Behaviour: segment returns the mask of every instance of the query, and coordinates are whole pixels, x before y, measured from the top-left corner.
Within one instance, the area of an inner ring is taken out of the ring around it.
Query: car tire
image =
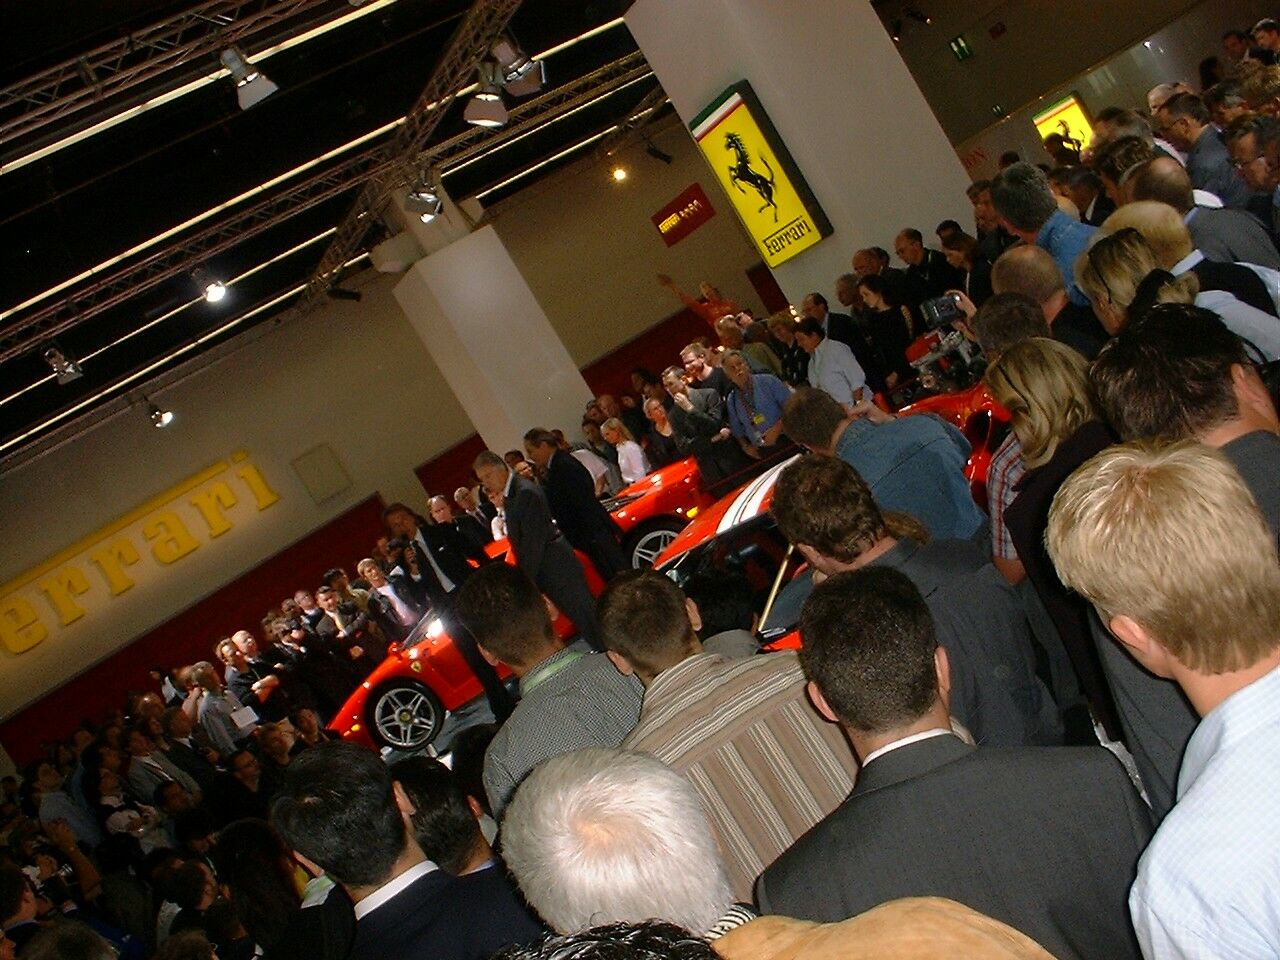
[[[427,686],[411,680],[397,680],[381,686],[369,696],[366,721],[369,734],[378,746],[403,751],[422,750],[436,738],[444,724],[445,711],[437,695]]]
[[[688,521],[668,517],[650,520],[641,524],[626,536],[623,543],[623,550],[634,569],[647,569],[652,567],[654,561],[686,526]]]

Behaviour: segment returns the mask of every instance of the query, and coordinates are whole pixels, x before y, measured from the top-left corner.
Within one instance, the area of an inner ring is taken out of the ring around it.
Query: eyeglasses
[[[1267,162],[1265,155],[1260,154],[1251,159],[1246,160],[1232,159],[1232,165],[1235,169],[1240,170],[1244,169],[1259,161]],[[1268,163],[1268,167],[1271,165]]]

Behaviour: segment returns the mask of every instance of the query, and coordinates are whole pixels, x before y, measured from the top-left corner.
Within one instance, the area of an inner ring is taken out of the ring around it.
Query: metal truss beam
[[[335,11],[333,0],[207,0],[192,8],[54,66],[0,90],[0,145],[20,139],[51,123],[62,122],[84,108],[101,103],[184,64],[207,57],[211,68],[219,51],[230,43],[244,43],[255,34],[314,11],[331,10],[336,17],[346,5]],[[330,17],[312,18],[319,23]]]
[[[0,363],[37,347],[45,340],[75,327],[179,274],[187,274],[210,258],[372,178],[383,178],[390,187],[429,164],[441,170],[491,149],[595,99],[652,73],[639,52],[634,52],[513,108],[509,124],[497,132],[473,128],[414,154],[408,163],[391,154],[386,145],[376,145],[339,163],[323,169],[285,191],[265,199],[193,235],[187,235],[80,288],[59,301],[15,319],[0,334]],[[362,227],[373,219],[367,215],[360,218]]]
[[[401,168],[414,162],[458,95],[460,89],[468,84],[477,68],[519,7],[520,0],[475,0],[452,36],[425,87],[387,150],[388,159]],[[303,305],[309,305],[335,280],[345,261],[360,250],[370,225],[370,213],[379,210],[392,185],[385,177],[374,176],[369,180],[342,222],[309,282],[303,296]]]

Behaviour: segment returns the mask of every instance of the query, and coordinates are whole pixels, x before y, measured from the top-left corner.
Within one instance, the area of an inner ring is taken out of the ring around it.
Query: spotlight
[[[236,85],[238,103],[241,110],[247,110],[278,91],[278,87],[249,62],[241,50],[234,46],[229,46],[220,53],[220,61],[229,71]]]
[[[154,427],[158,428],[162,428],[166,427],[172,423],[174,419],[174,414],[168,410],[162,409],[153,402],[148,400],[147,405],[147,413]]]
[[[410,212],[418,214],[420,220],[424,223],[431,223],[443,210],[444,204],[437,191],[431,184],[429,180],[421,181],[410,190],[405,201],[405,208]]]
[[[546,81],[545,62],[530,59],[512,38],[503,37],[490,49],[499,69],[507,92],[516,97],[525,96],[540,91]]]
[[[929,26],[933,23],[931,16],[922,12],[918,8],[910,7],[905,11],[909,17],[924,25]]]
[[[192,274],[192,278],[205,300],[210,303],[216,303],[220,301],[226,296],[227,288],[222,280],[212,277],[204,268],[196,268]]]
[[[611,175],[614,181],[617,182],[622,182],[627,178],[628,174],[625,168],[617,166],[613,168]]]
[[[652,142],[646,140],[645,152],[651,157],[664,163],[670,165],[673,161],[673,156],[655,146]]]
[[[479,65],[479,88],[466,105],[464,112],[464,120],[474,125],[489,128],[501,127],[508,122],[508,112],[502,100],[500,70],[497,64],[486,60]]]
[[[901,40],[903,29],[903,22],[901,18],[893,20],[890,30],[891,36],[895,43],[899,43]]]
[[[83,376],[83,371],[79,364],[65,355],[57,346],[52,345],[43,350],[43,357],[55,374],[58,385],[64,385]]]

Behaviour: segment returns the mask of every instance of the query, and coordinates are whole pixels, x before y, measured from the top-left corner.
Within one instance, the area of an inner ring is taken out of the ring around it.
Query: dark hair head
[[[718,955],[707,940],[671,923],[655,920],[648,920],[637,924],[619,923],[607,925],[568,935],[550,935],[532,944],[507,947],[495,954],[491,960],[720,960]]]
[[[214,956],[214,948],[203,931],[195,930],[185,930],[170,936],[158,949],[152,960],[211,960]]]
[[[821,293],[813,292],[807,295],[815,305],[824,306],[828,306],[828,301]]]
[[[804,603],[801,622],[802,647],[799,655],[807,677],[819,687],[831,708],[850,729],[871,733],[889,731],[909,724],[925,714],[939,695],[934,655],[937,645],[935,629],[928,607],[916,586],[907,576],[894,568],[874,566],[835,575],[817,586]]]
[[[345,576],[344,572],[341,568],[335,567],[329,569],[323,574],[322,579],[325,584],[333,589],[335,582]]]
[[[904,228],[900,233],[901,236],[914,243],[923,244],[923,235],[921,231],[915,228]]]
[[[955,219],[947,219],[940,222],[935,231],[936,235],[950,234],[958,232],[964,232],[962,227]]]
[[[1042,308],[1029,297],[1021,293],[1006,292],[993,295],[986,300],[976,313],[971,325],[985,354],[992,361],[1013,344],[1030,338],[1048,336],[1049,330]]]
[[[503,563],[492,563],[480,568],[458,590],[456,608],[457,617],[478,643],[503,662],[513,666],[532,665],[540,653],[557,640],[542,594],[521,567]]]
[[[452,772],[457,785],[464,795],[475,799],[487,813],[492,814],[483,782],[483,770],[485,753],[498,728],[496,724],[479,724],[466,728],[457,734],[452,741]]]
[[[478,470],[484,467],[499,467],[505,469],[509,469],[502,457],[490,450],[485,450],[478,454],[473,462],[473,470]]]
[[[1201,125],[1209,124],[1210,114],[1202,99],[1194,93],[1185,92],[1176,94],[1164,103],[1160,108],[1173,118],[1188,118]]]
[[[1035,166],[1024,162],[1016,162],[1002,170],[994,180],[992,190],[992,202],[998,214],[1016,229],[1026,231],[1038,231],[1058,209],[1057,204],[1045,173]]]
[[[696,639],[685,605],[685,595],[669,578],[650,570],[624,572],[612,580],[599,600],[598,617],[602,638],[606,647],[626,658],[641,676],[652,677],[691,654]]]
[[[375,886],[385,882],[396,860],[405,849],[406,831],[392,789],[391,777],[379,755],[365,748],[340,742],[328,742],[305,751],[289,764],[284,780],[272,803],[271,821],[286,843],[343,884]]]
[[[771,510],[783,535],[792,543],[808,545],[824,555],[845,563],[852,561],[887,534],[885,519],[866,484],[854,468],[838,458],[822,456],[804,456],[782,471],[774,488]]]
[[[391,777],[401,786],[414,808],[411,820],[413,833],[428,858],[446,872],[455,875],[460,874],[484,840],[479,824],[471,810],[464,792],[447,766],[433,758],[420,755],[398,761],[390,767]]]
[[[799,320],[794,329],[796,333],[801,333],[822,338],[826,336],[821,322],[814,318],[807,316]]]
[[[300,899],[295,885],[293,865],[289,849],[268,823],[255,819],[243,819],[232,823],[220,833],[215,859],[219,869],[219,879],[228,885],[237,914],[247,931],[257,944],[268,950],[281,943],[293,914],[300,908]]]
[[[683,592],[697,606],[702,625],[700,636],[705,639],[730,630],[751,630],[755,616],[755,603],[751,587],[744,577],[733,575],[727,572],[708,569],[693,575],[683,585]]]
[[[524,442],[536,446],[550,446],[554,447],[558,445],[555,435],[550,431],[544,428],[532,428],[525,433],[523,437]]]
[[[826,392],[813,387],[801,387],[794,391],[783,405],[783,429],[786,435],[795,442],[810,449],[825,450],[831,445],[835,431],[848,417],[844,407]]]
[[[1189,439],[1236,416],[1238,406],[1232,383],[1232,366],[1248,366],[1249,359],[1243,343],[1213,312],[1187,304],[1160,304],[1128,322],[1102,350],[1091,368],[1091,379],[1100,404],[1106,416],[1124,441],[1147,439],[1166,441]]]
[[[972,182],[966,189],[966,194],[971,202],[976,202],[977,198],[982,194],[990,191],[992,185],[992,181],[985,179]]]
[[[116,960],[117,953],[110,943],[85,923],[74,920],[56,922],[37,934],[22,948],[21,955],[24,960]]]
[[[185,910],[196,910],[200,902],[206,894],[209,881],[209,867],[200,860],[189,860],[176,870],[169,887],[174,903]]]
[[[1115,184],[1119,185],[1129,170],[1156,157],[1155,149],[1152,142],[1139,136],[1124,136],[1116,139],[1109,143],[1095,156],[1094,165],[1099,174],[1105,177]]]
[[[30,887],[27,877],[16,864],[7,863],[0,865],[0,922],[8,921],[18,913],[21,906],[23,895]]]

